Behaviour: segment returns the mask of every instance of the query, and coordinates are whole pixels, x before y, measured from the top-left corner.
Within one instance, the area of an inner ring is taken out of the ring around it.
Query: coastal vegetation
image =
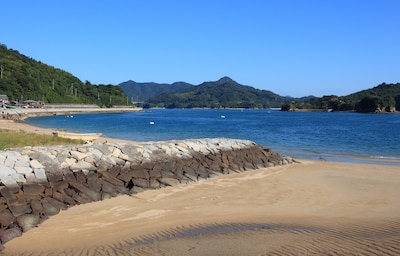
[[[10,101],[21,102],[25,100],[39,100],[45,103],[93,104],[103,107],[109,107],[113,105],[127,105],[127,98],[121,87],[112,85],[103,85],[105,84],[93,85],[89,81],[81,82],[78,78],[67,72],[57,68],[50,66],[26,56],[13,49],[8,49],[6,45],[0,43],[0,94],[7,95]]]
[[[334,95],[319,97],[313,97],[302,100],[289,100],[283,104],[281,109],[284,111],[299,110],[319,110],[342,111],[356,111],[361,113],[382,112],[393,112],[400,109],[400,83],[390,84],[383,83],[375,87],[345,96],[338,96]]]
[[[44,146],[57,145],[72,144],[83,143],[83,141],[63,138],[49,135],[45,135],[32,133],[28,133],[23,131],[19,131],[3,129],[0,129],[0,150],[3,150],[7,148],[16,148],[28,146]]]

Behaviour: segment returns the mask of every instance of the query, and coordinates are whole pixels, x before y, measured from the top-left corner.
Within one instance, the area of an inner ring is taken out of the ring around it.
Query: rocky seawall
[[[195,140],[172,141],[139,143],[101,144],[92,144],[69,146],[29,147],[0,151],[0,250],[4,248],[4,244],[36,226],[51,216],[72,206],[111,198],[123,194],[134,194],[150,189],[158,189],[163,187],[189,183],[221,175],[261,168],[292,163],[294,159],[283,157],[269,149],[264,148],[250,141],[229,139],[199,139]]]

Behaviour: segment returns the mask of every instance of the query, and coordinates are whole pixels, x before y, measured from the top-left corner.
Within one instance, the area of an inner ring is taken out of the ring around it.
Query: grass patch
[[[7,148],[18,148],[26,146],[48,146],[52,145],[75,144],[80,144],[84,142],[81,140],[76,140],[46,135],[32,133],[28,133],[24,131],[19,131],[3,129],[0,129],[0,150],[3,150]]]

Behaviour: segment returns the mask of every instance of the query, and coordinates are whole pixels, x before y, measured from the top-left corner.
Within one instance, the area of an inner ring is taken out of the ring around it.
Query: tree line
[[[354,111],[362,113],[381,112],[392,112],[400,110],[400,83],[390,84],[383,83],[375,87],[345,96],[338,96],[334,95],[319,97],[313,97],[302,100],[287,100],[281,107],[282,111],[286,111],[306,109],[317,110],[344,111]]]
[[[13,49],[8,49],[6,45],[2,44],[0,46],[0,94],[4,94],[8,96],[9,100],[20,102],[26,100],[40,100],[46,103],[90,104],[95,104],[101,107],[109,107],[113,105],[124,105],[129,104],[122,88],[118,86],[101,84],[96,85],[92,84],[88,81],[83,82],[71,74],[65,71],[45,64],[32,58],[26,56]]]

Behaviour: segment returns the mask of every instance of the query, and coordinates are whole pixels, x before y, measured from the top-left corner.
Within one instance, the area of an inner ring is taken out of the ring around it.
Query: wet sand
[[[100,202],[73,207],[51,218],[22,236],[5,244],[6,248],[0,255],[329,255],[400,255],[400,176],[398,167],[390,166],[304,161],[300,161],[303,163],[249,171],[237,174],[222,176],[197,183],[142,192],[133,196],[122,196]]]

